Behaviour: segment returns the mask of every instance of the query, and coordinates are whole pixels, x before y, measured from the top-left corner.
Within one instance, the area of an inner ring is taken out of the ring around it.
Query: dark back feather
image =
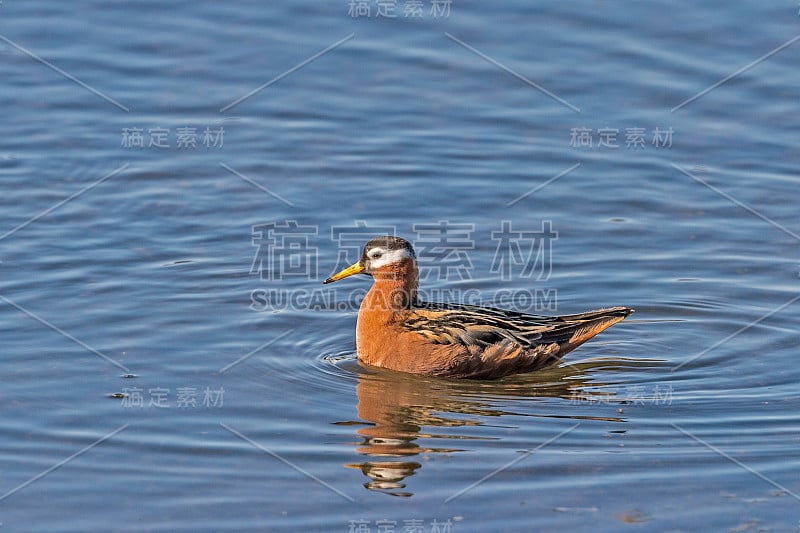
[[[580,329],[599,321],[630,314],[631,310],[622,307],[606,309],[579,314],[556,317],[528,314],[500,309],[457,304],[420,302],[409,310],[400,325],[406,330],[415,332],[438,344],[457,344],[467,346],[486,346],[509,340],[527,348],[542,344],[565,343]]]

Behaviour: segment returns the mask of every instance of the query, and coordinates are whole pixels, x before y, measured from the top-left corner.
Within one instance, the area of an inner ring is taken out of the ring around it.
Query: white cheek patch
[[[369,267],[372,270],[380,268],[390,264],[396,263],[406,258],[410,258],[411,256],[407,249],[399,249],[388,251],[386,249],[379,247],[375,247],[368,251],[367,256],[370,262]],[[372,255],[377,251],[382,253],[381,257],[377,259],[372,259]]]

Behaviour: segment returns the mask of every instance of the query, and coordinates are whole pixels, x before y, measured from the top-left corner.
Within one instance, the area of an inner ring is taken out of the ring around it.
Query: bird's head
[[[417,271],[416,256],[411,243],[401,237],[387,236],[381,236],[368,241],[364,247],[361,257],[359,261],[332,276],[323,282],[327,284],[357,274],[367,274],[379,279],[395,279],[413,276],[416,280]]]

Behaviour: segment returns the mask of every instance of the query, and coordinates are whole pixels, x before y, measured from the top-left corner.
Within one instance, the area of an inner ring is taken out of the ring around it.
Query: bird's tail
[[[562,356],[614,324],[621,321],[635,311],[625,307],[614,307],[570,315],[565,315],[558,318],[563,322],[562,327],[555,328],[559,333],[560,356]]]

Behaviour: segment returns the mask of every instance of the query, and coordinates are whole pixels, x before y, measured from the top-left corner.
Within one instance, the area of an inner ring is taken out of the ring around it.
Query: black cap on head
[[[410,242],[400,237],[386,235],[374,238],[367,242],[364,247],[362,255],[362,259],[366,259],[366,254],[371,248],[380,247],[387,249],[388,251],[406,249],[411,256],[416,259],[416,255]]]

